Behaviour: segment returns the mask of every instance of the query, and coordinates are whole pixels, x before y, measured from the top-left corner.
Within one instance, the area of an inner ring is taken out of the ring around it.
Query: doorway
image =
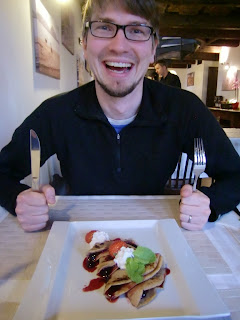
[[[216,95],[217,86],[218,68],[219,67],[209,67],[208,70],[208,75],[207,92],[206,103],[207,107],[214,107],[214,99]]]

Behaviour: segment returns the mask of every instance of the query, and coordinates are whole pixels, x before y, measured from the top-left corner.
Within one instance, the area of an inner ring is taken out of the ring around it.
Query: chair
[[[188,156],[187,154],[183,153],[182,153],[179,158],[176,168],[174,172],[169,179],[164,189],[164,194],[169,195],[179,195],[181,187],[186,184],[193,184],[193,166],[194,166],[192,161]],[[201,179],[199,179],[198,182],[197,186],[198,188],[201,184]]]
[[[50,180],[50,184],[55,190],[55,194],[58,195],[69,195],[70,193],[70,189],[64,178],[62,177],[58,174],[54,174],[51,181]]]

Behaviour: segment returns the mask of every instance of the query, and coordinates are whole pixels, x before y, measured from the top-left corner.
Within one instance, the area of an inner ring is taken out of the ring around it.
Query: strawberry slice
[[[109,247],[109,253],[114,259],[120,249],[122,248],[120,247],[127,247],[127,243],[121,240],[117,240],[113,242]]]
[[[97,230],[92,230],[88,232],[85,236],[85,240],[88,244],[89,243],[92,241],[93,235]]]

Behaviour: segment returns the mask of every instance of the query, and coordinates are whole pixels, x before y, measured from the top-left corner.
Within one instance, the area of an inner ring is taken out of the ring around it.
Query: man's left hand
[[[207,222],[211,212],[210,207],[210,199],[203,193],[198,190],[197,189],[194,193],[191,185],[184,185],[181,189],[180,193],[181,197],[180,208],[180,219],[182,227],[189,230],[201,230]]]

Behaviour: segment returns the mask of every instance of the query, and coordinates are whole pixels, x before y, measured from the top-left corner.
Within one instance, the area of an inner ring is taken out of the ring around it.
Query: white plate
[[[55,222],[50,233],[29,287],[15,315],[14,320],[75,320],[112,319],[185,319],[225,319],[229,318],[229,312],[208,280],[182,234],[174,219],[167,220],[112,221]],[[91,279],[95,278],[95,273],[90,273],[83,269],[82,264],[89,246],[84,242],[84,237],[87,232],[94,229],[108,232],[111,239],[119,237],[125,239],[133,238],[139,245],[150,247],[154,252],[161,252],[167,265],[171,272],[165,280],[164,290],[158,292],[157,297],[148,305],[139,309],[134,308],[126,298],[122,297],[115,303],[108,302],[102,294],[102,289],[90,292],[83,292],[82,289]]]

